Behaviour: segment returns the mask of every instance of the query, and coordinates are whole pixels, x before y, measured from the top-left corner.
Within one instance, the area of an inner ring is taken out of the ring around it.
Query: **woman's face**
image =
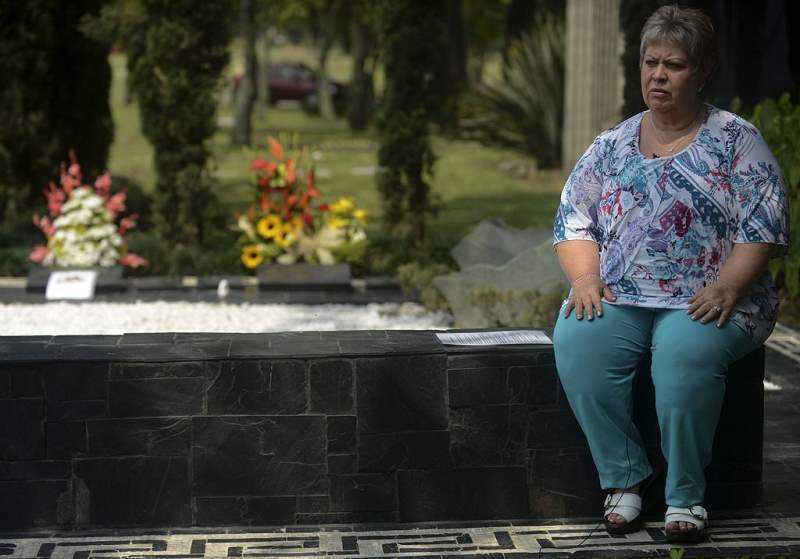
[[[646,105],[652,110],[658,112],[694,112],[699,101],[698,89],[701,85],[694,67],[689,64],[685,50],[678,46],[668,43],[655,43],[646,48],[641,65],[641,82],[642,94]]]

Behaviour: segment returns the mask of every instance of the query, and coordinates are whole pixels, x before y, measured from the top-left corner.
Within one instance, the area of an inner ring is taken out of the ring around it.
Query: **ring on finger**
[[[720,306],[716,305],[715,304],[712,308],[712,312],[713,311],[716,313],[720,313],[722,309],[721,308]]]

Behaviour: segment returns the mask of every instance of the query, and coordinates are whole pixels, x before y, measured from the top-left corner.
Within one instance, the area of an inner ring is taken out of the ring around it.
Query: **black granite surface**
[[[287,281],[287,266],[281,266],[280,274],[274,276],[265,271],[261,278],[251,276],[133,277],[124,277],[121,268],[99,268],[94,300],[105,302],[165,301],[216,302],[223,300],[234,303],[244,302],[286,304],[361,304],[418,301],[418,295],[414,293],[404,293],[393,278],[375,277],[354,280],[336,266],[317,266],[311,274],[301,272],[296,281]],[[0,303],[46,303],[45,292],[51,269],[35,267],[27,279],[21,277],[16,284],[0,286]],[[228,291],[223,299],[218,293],[218,288],[221,280],[227,281]]]
[[[357,331],[260,334],[136,334],[115,336],[0,337],[0,493],[9,507],[0,507],[0,529],[296,524],[337,522],[465,520],[594,516],[603,500],[585,440],[560,390],[549,345],[470,347],[443,346],[431,331]],[[733,366],[709,478],[709,506],[752,505],[760,496],[762,447],[764,354],[761,350]],[[646,403],[653,400],[647,367],[641,367],[637,382],[637,422],[657,462],[658,429]]]

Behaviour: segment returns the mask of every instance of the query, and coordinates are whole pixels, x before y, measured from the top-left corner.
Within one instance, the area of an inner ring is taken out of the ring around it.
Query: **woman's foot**
[[[605,518],[609,523],[615,525],[622,525],[626,523],[625,518],[619,514],[613,512],[605,516]],[[639,494],[639,490],[640,484],[637,484],[625,490],[621,489],[612,489],[610,493],[615,494],[626,492],[629,493]]]
[[[690,507],[677,507],[669,506],[665,518],[665,533],[668,542],[696,543],[705,539],[708,517],[707,512],[702,505],[695,505]]]
[[[605,527],[608,533],[614,535],[621,535],[630,533],[638,530],[641,524],[641,498],[639,494],[639,484],[624,490],[613,490],[606,497],[604,504],[604,521]]]

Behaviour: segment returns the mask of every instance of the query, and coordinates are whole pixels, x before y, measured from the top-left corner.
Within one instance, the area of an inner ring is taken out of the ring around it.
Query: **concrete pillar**
[[[623,41],[619,25],[620,0],[567,0],[566,13],[566,53],[564,115],[564,126],[562,140],[562,155],[564,169],[570,169],[599,132],[618,123],[621,117],[624,78],[621,60]]]

